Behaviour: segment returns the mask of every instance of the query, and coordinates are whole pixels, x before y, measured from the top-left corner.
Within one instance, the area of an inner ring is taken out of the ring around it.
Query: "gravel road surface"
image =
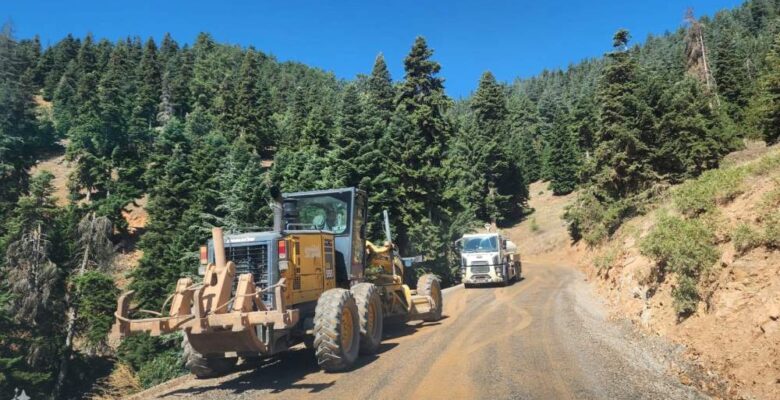
[[[468,289],[458,286],[445,291],[445,319],[437,323],[410,323],[387,330],[379,354],[370,357],[362,356],[353,371],[335,374],[320,372],[312,354],[302,348],[289,352],[256,368],[248,368],[220,378],[204,380],[182,377],[141,393],[133,398],[194,399],[558,399],[697,399],[706,397],[692,388],[681,384],[667,368],[679,355],[680,350],[657,339],[635,334],[627,324],[608,320],[603,307],[579,272],[571,266],[524,264],[524,279],[510,286]]]

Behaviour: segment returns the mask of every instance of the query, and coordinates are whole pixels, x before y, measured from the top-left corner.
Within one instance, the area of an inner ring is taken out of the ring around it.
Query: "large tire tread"
[[[426,322],[434,322],[439,320],[442,318],[443,304],[443,299],[441,289],[441,283],[440,278],[432,274],[425,274],[418,279],[417,288],[417,293],[421,295],[431,296],[435,303],[433,308],[429,313],[427,317],[422,320]]]
[[[378,350],[382,340],[383,330],[383,322],[382,303],[378,288],[370,283],[365,282],[355,285],[350,289],[356,302],[360,324],[360,354],[375,354]],[[369,310],[372,305],[375,311],[375,319],[372,331],[368,332],[370,314]]]
[[[315,311],[314,330],[314,343],[315,355],[320,366],[327,372],[333,372],[342,371],[352,366],[356,359],[359,351],[359,322],[357,305],[350,291],[343,289],[331,289],[324,292],[318,300]],[[341,346],[342,322],[341,316],[345,312],[351,312],[352,316],[354,337],[349,351],[345,351]]]

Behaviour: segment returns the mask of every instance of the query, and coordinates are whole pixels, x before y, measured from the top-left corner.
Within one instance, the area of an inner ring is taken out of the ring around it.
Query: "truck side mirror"
[[[507,242],[506,240],[502,240],[502,249],[505,250],[507,249]]]
[[[452,243],[452,246],[453,250],[459,253],[462,251],[462,239],[458,239]]]

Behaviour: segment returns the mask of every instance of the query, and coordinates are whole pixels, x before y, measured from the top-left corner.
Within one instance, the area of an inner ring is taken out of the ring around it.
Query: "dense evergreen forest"
[[[780,133],[780,1],[753,0],[736,9],[696,20],[690,13],[687,24],[676,31],[647,38],[642,45],[631,46],[629,31],[617,30],[610,51],[601,57],[505,85],[485,71],[472,97],[455,102],[446,95],[442,69],[424,38],[417,37],[404,61],[404,75],[393,80],[380,53],[369,73],[348,81],[299,63],[281,62],[259,50],[217,43],[209,34],[201,33],[191,45],[179,43],[167,34],[160,43],[133,37],[118,41],[68,36],[44,49],[37,38],[16,38],[7,24],[0,35],[0,394],[24,387],[31,396],[78,397],[115,362],[129,366],[147,386],[181,373],[177,338],[133,337],[113,352],[105,342],[118,292],[111,269],[114,253],[132,246],[140,232],[130,233],[122,211],[146,196],[149,219],[137,244],[144,254],[129,278],[141,307],[157,310],[180,276],[196,274],[196,247],[207,238],[211,225],[234,230],[259,229],[270,224],[270,192],[354,186],[367,190],[370,200],[369,238],[381,240],[381,210],[389,209],[396,239],[405,254],[425,254],[423,269],[436,272],[449,284],[458,280],[449,244],[461,234],[483,224],[511,225],[527,214],[528,183],[544,179],[556,195],[580,191],[566,216],[573,239],[598,244],[669,186],[717,166],[721,158],[750,138],[776,142]],[[44,172],[31,177],[30,170],[39,160],[62,151],[72,167],[67,206],[58,206],[53,197],[53,175]]]

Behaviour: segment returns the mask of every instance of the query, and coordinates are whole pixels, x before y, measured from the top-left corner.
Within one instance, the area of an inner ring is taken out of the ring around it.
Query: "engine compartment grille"
[[[470,266],[472,274],[480,274],[489,273],[490,269],[490,267],[486,265],[471,265],[473,266]]]
[[[268,244],[263,243],[246,246],[235,246],[226,248],[226,258],[236,264],[236,278],[233,283],[231,294],[235,294],[238,278],[241,274],[250,273],[252,274],[255,285],[258,289],[264,289],[268,287],[269,283],[269,274],[268,265],[269,261],[268,252]],[[270,304],[272,297],[272,293],[265,292],[262,296],[264,303]]]

